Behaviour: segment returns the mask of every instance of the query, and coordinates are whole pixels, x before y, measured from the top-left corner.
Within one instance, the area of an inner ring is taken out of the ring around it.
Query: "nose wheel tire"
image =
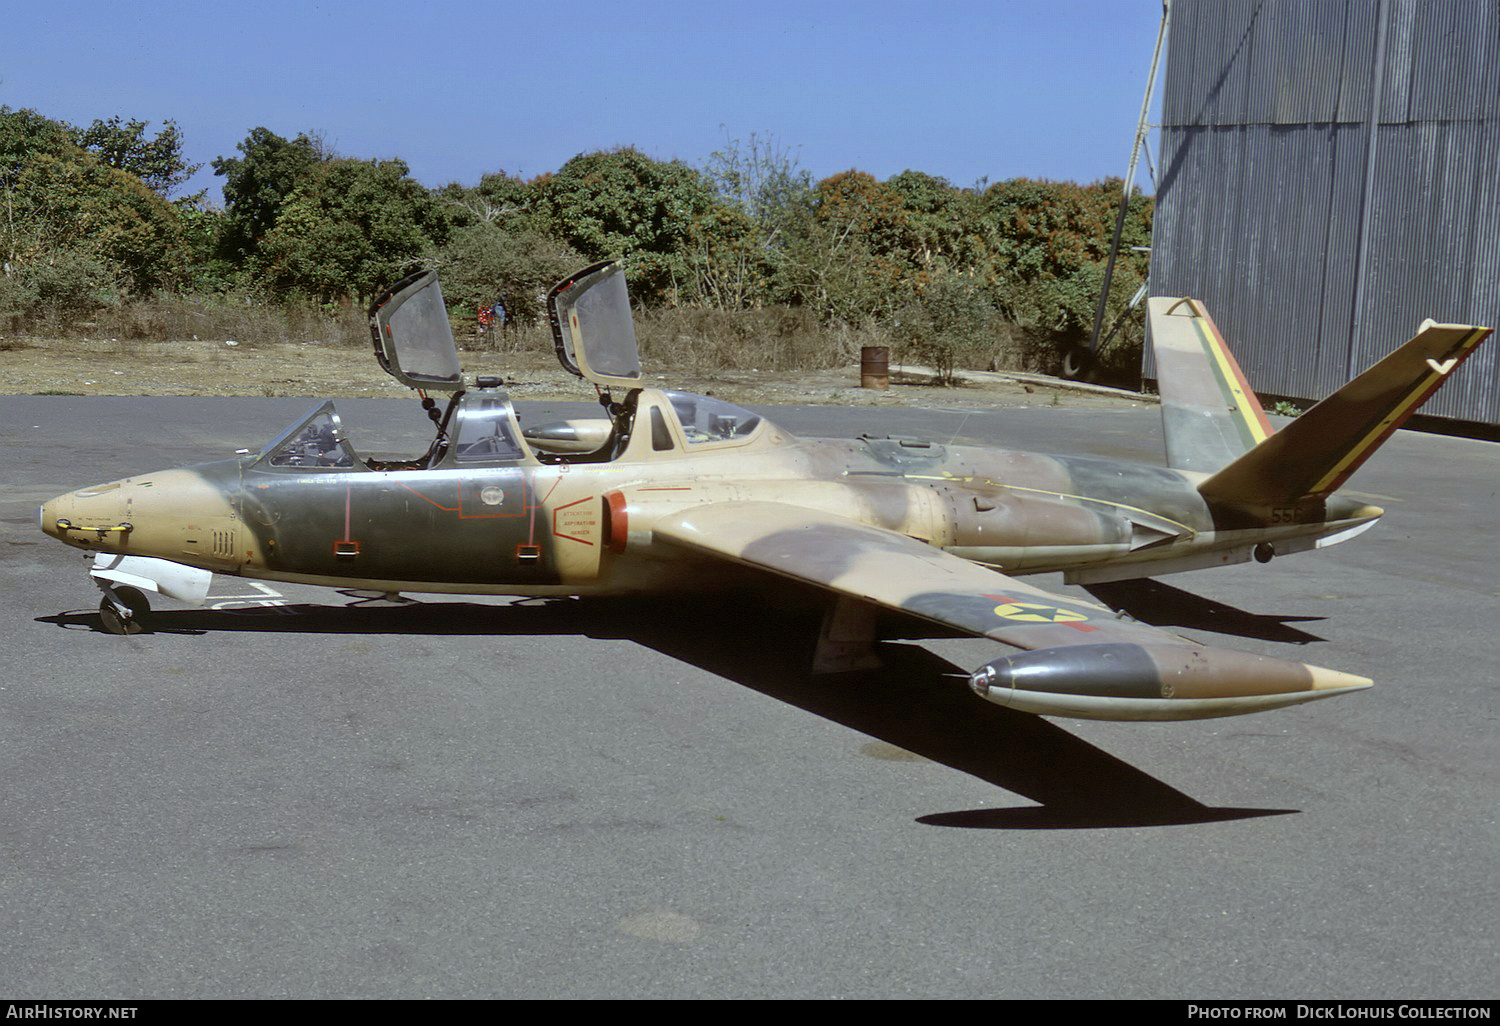
[[[109,593],[102,599],[99,608],[101,620],[105,629],[114,634],[126,636],[140,633],[144,628],[144,621],[150,610],[149,602],[142,592],[128,585],[112,589],[113,599]],[[123,606],[129,615],[123,614],[118,606]]]

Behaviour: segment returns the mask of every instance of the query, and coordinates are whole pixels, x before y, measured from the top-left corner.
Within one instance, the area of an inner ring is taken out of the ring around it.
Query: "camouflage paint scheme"
[[[1190,300],[1151,300],[1153,332],[1160,366],[1169,468],[870,436],[851,441],[799,439],[756,415],[715,399],[640,387],[628,361],[589,350],[592,314],[578,298],[603,280],[624,295],[617,270],[598,264],[559,286],[571,303],[553,303],[561,360],[603,389],[608,419],[541,425],[522,432],[506,394],[490,379],[456,395],[429,454],[412,460],[366,459],[349,446],[331,403],[323,405],[257,454],[94,486],[53,499],[39,511],[42,529],[70,545],[98,552],[105,623],[128,630],[146,603],[120,586],[134,581],[151,591],[157,561],[242,577],[374,590],[546,596],[683,592],[744,584],[768,572],[818,587],[832,597],[820,649],[833,669],[848,669],[870,645],[876,608],[901,611],[1020,650],[976,669],[970,685],[987,700],[1032,712],[1109,719],[1182,719],[1250,712],[1367,688],[1368,678],[1206,646],[1016,580],[1016,575],[1062,570],[1071,583],[1128,579],[1293,553],[1342,541],[1372,526],[1382,511],[1333,492],[1489,333],[1488,329],[1427,323],[1412,341],[1285,429],[1275,434],[1210,318]]]

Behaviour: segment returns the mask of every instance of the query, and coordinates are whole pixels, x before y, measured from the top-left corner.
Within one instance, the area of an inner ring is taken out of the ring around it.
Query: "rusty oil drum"
[[[885,391],[889,389],[889,348],[882,346],[868,346],[861,349],[861,380],[860,387]]]

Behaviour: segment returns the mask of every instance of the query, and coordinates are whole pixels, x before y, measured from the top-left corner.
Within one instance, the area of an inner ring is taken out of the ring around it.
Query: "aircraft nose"
[[[153,557],[198,566],[226,569],[245,560],[254,542],[239,522],[237,506],[239,464],[236,460],[160,471],[93,486],[58,496],[43,504],[39,512],[41,530],[75,548]]]
[[[39,527],[46,533],[63,541],[83,545],[86,539],[99,539],[128,530],[120,482],[112,482],[82,489],[55,497],[42,504],[38,509]]]

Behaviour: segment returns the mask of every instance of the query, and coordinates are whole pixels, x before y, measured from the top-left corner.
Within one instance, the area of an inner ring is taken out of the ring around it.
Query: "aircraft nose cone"
[[[119,482],[111,482],[60,495],[42,504],[38,510],[39,526],[44,533],[72,544],[83,546],[86,539],[102,538],[106,535],[119,532],[124,521],[125,509]]]
[[[60,534],[57,524],[60,515],[59,497],[40,504],[38,508],[38,522],[40,528],[43,532],[58,538]]]
[[[969,684],[972,690],[982,698],[990,699],[992,691],[1006,686],[1010,681],[1002,679],[1002,675],[994,665],[987,664],[980,667],[970,675]]]
[[[237,507],[239,461],[223,461],[189,468],[158,471],[85,488],[56,497],[43,504],[39,513],[42,531],[75,548],[158,558],[194,566],[205,564],[224,570],[246,559],[246,546],[254,543],[240,524]]]
[[[39,526],[43,532],[54,537],[66,540],[69,527],[76,522],[76,504],[70,494],[55,497],[41,504],[38,509]]]

